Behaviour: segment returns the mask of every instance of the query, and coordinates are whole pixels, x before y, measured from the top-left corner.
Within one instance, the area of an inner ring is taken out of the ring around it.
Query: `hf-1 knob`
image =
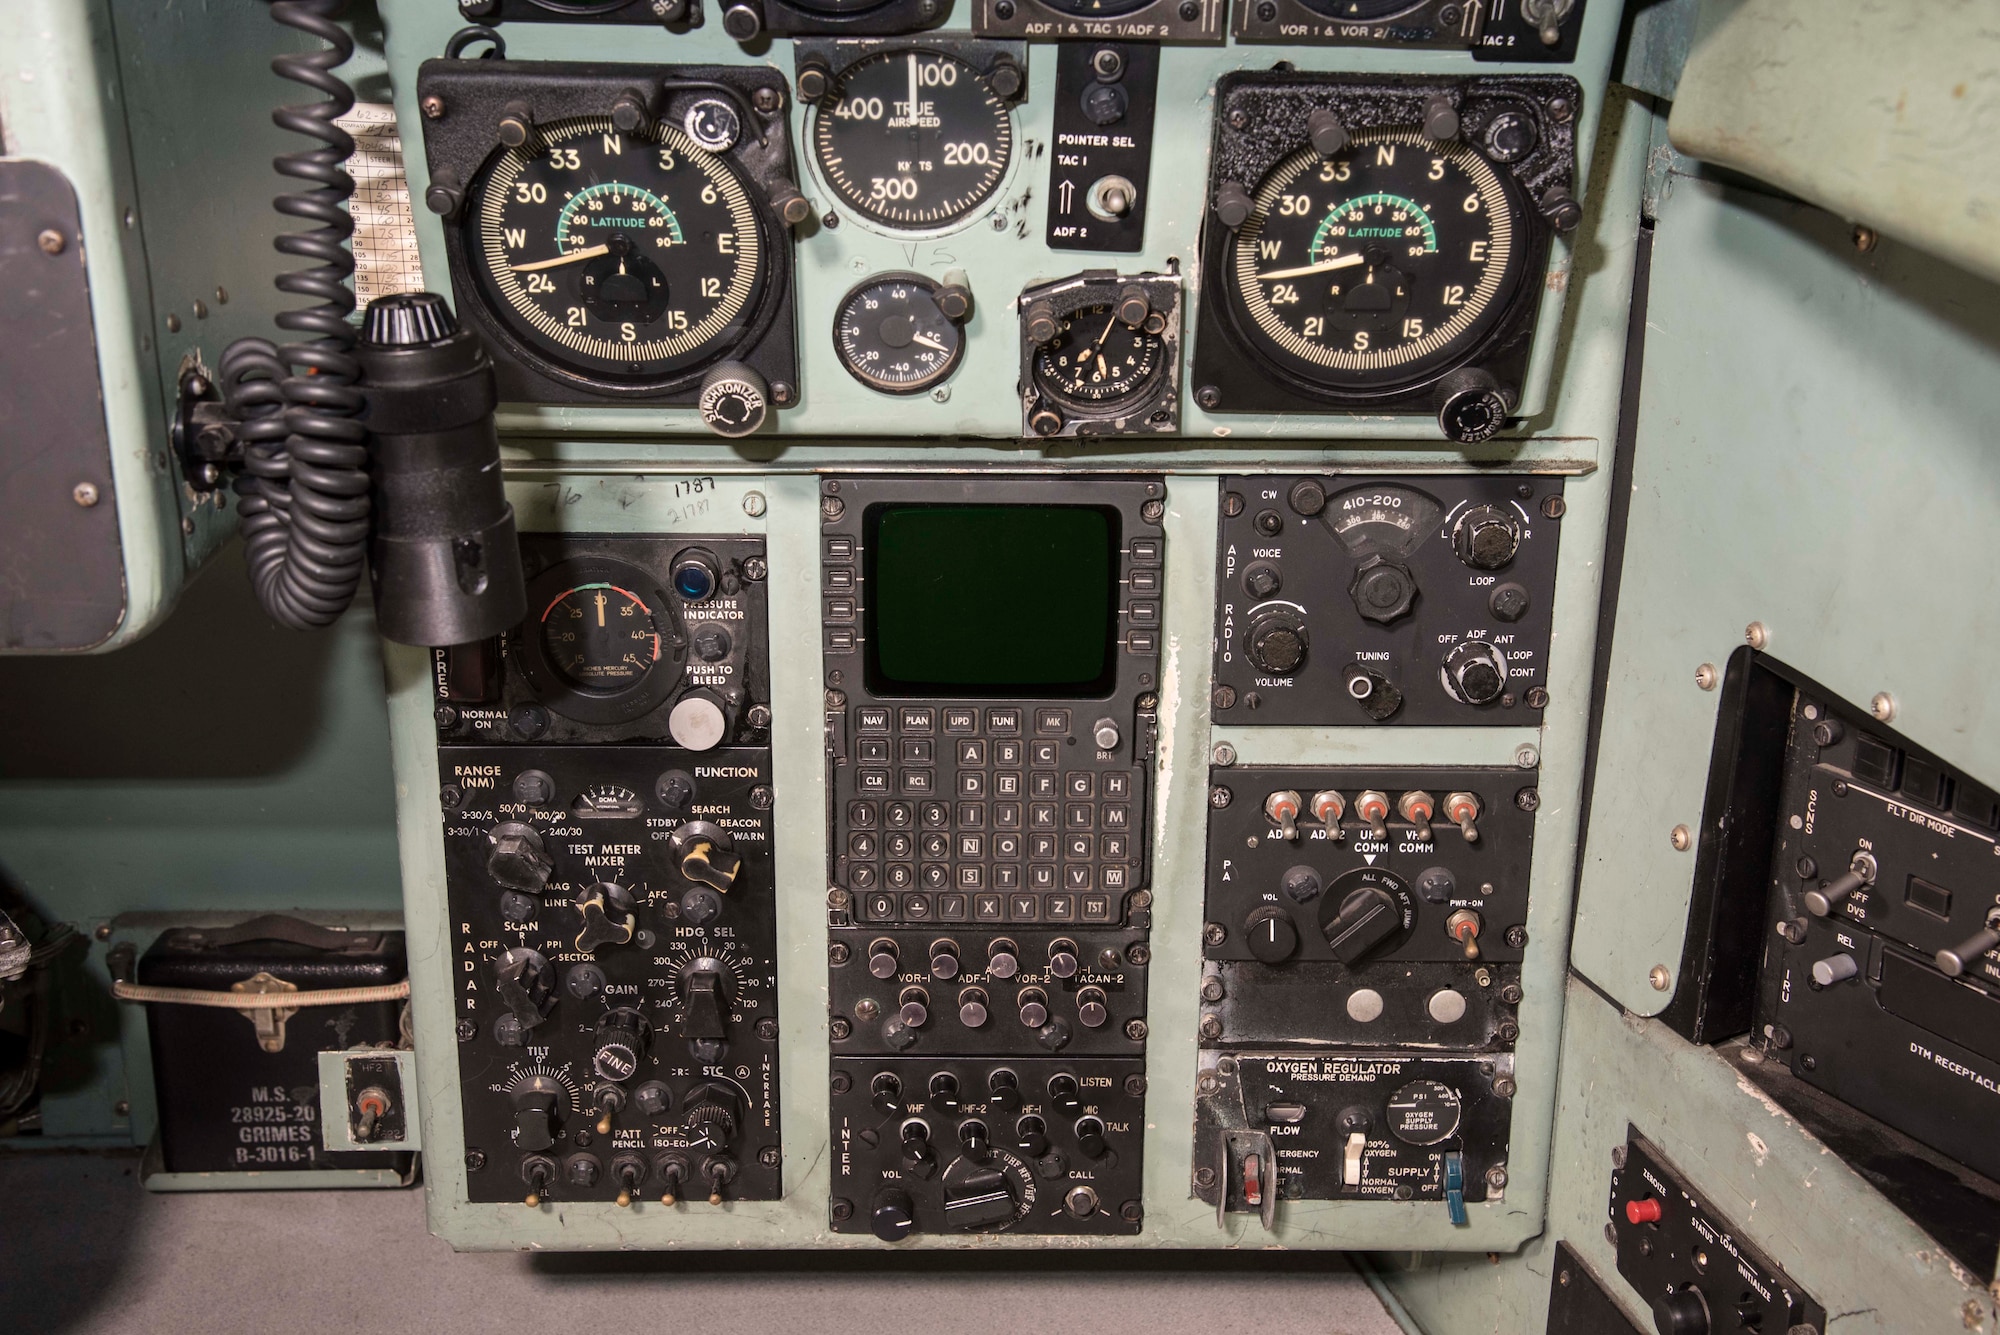
[[[1306,660],[1308,639],[1303,617],[1294,609],[1281,606],[1265,606],[1257,609],[1250,616],[1246,630],[1245,653],[1255,666],[1267,672],[1283,675],[1296,671]]]
[[[552,863],[539,833],[527,824],[519,822],[501,822],[487,831],[490,848],[487,860],[487,872],[500,887],[536,895],[543,894],[552,873]]]
[[[651,1027],[638,1010],[621,1007],[606,1011],[598,1020],[595,1031],[596,1048],[593,1057],[593,1069],[606,1081],[621,1083],[635,1075],[645,1058]]]
[[[1447,656],[1440,670],[1441,679],[1447,694],[1461,703],[1480,706],[1496,701],[1504,691],[1507,678],[1507,665],[1504,655],[1490,643],[1482,640],[1467,640],[1454,647]]]
[[[1452,534],[1453,551],[1466,566],[1480,570],[1497,570],[1509,564],[1517,554],[1521,538],[1521,532],[1517,517],[1496,506],[1475,506],[1464,512],[1454,526]]]

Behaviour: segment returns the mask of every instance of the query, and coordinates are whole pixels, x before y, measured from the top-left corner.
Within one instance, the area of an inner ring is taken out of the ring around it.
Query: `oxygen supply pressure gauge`
[[[1571,192],[1578,85],[1563,77],[1368,80],[1270,72],[1225,76],[1220,85],[1204,260],[1220,291],[1203,306],[1192,371],[1197,403],[1209,412],[1371,412],[1436,414],[1447,437],[1472,442],[1492,435],[1519,409],[1552,235],[1575,227],[1582,213]]]

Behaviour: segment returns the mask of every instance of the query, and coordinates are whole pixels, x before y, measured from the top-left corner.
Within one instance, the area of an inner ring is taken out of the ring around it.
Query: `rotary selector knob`
[[[1704,1298],[1700,1291],[1690,1286],[1675,1290],[1656,1299],[1653,1305],[1654,1324],[1661,1335],[1706,1335],[1711,1328],[1709,1312]]]
[[[738,1092],[726,1085],[711,1082],[698,1087],[689,1094],[683,1120],[691,1141],[698,1148],[719,1151],[727,1150],[734,1143],[742,1118],[742,1101]]]
[[[1251,955],[1263,963],[1274,965],[1288,960],[1296,951],[1299,940],[1297,929],[1290,915],[1283,908],[1265,907],[1250,913],[1245,925],[1245,939]]]
[[[676,828],[669,837],[681,874],[690,881],[726,893],[732,888],[741,869],[741,857],[734,851],[732,835],[708,821],[690,821]]]
[[[503,888],[539,895],[545,890],[552,871],[552,863],[539,833],[526,823],[505,821],[488,830],[489,849],[486,869],[495,882]]]
[[[1379,556],[1369,556],[1356,568],[1349,591],[1359,615],[1366,619],[1387,625],[1408,614],[1413,608],[1417,594],[1417,583],[1413,574],[1406,566]]]
[[[1521,531],[1517,516],[1497,506],[1475,506],[1464,512],[1454,526],[1451,538],[1453,549],[1459,560],[1469,567],[1480,570],[1497,570],[1509,564],[1518,552],[1521,539]]]
[[[1307,657],[1308,639],[1303,616],[1295,609],[1283,606],[1263,606],[1253,611],[1249,617],[1245,638],[1245,653],[1255,666],[1267,672],[1283,675],[1297,671]]]
[[[562,1112],[568,1107],[567,1090],[556,1080],[544,1073],[522,1077],[508,1091],[514,1117],[516,1146],[523,1151],[538,1152],[552,1148]]]
[[[1497,700],[1504,693],[1508,669],[1505,657],[1494,645],[1482,640],[1467,640],[1457,645],[1448,653],[1440,670],[1441,679],[1447,694],[1461,703],[1482,706]]]
[[[595,1030],[596,1047],[593,1057],[593,1068],[602,1079],[620,1084],[635,1075],[645,1059],[651,1027],[638,1010],[622,1007],[608,1010],[599,1018]]]
[[[739,361],[726,361],[716,365],[704,376],[698,392],[697,407],[704,422],[720,435],[733,438],[751,435],[762,426],[770,412],[770,389],[761,374]]]
[[[601,882],[588,887],[577,896],[576,905],[582,915],[582,926],[575,942],[576,950],[590,952],[603,945],[628,944],[633,938],[636,920],[632,895],[623,887],[611,882]]]
[[[548,960],[538,952],[522,947],[513,947],[504,952],[494,963],[496,994],[521,1029],[529,1029],[545,1020],[555,1004],[556,974]]]
[[[1366,867],[1347,872],[1332,882],[1321,902],[1322,931],[1335,957],[1350,967],[1381,951],[1413,924],[1416,912],[1416,897],[1402,878],[1382,867]]]

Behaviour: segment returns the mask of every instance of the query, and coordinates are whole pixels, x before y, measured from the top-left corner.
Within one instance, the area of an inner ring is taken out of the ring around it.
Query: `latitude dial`
[[[1281,161],[1256,189],[1252,213],[1233,239],[1227,291],[1233,316],[1256,350],[1284,370],[1320,388],[1346,392],[1394,389],[1435,376],[1467,356],[1505,312],[1520,288],[1528,247],[1527,224],[1511,180],[1471,146],[1434,141],[1416,130],[1361,131],[1333,158],[1306,147]]]
[[[467,207],[468,255],[481,293],[509,333],[540,359],[570,373],[636,388],[673,380],[730,350],[754,320],[770,271],[767,223],[733,165],[664,121],[645,131],[620,131],[605,117],[580,117],[538,126],[533,146],[498,152],[473,185]]]
[[[1120,319],[1114,303],[1086,306],[1061,318],[1055,336],[1038,347],[1032,366],[1037,385],[1060,402],[1096,407],[1145,392],[1164,370],[1163,318],[1155,311],[1137,328]]]
[[[1014,149],[1011,111],[972,64],[955,56],[917,47],[873,53],[840,72],[816,107],[812,139],[818,170],[846,207],[883,226],[900,230],[937,231],[963,222],[996,193],[1005,175]]]
[[[959,322],[967,308],[962,288],[947,288],[919,275],[898,273],[869,278],[852,290],[839,306],[834,323],[834,347],[847,372],[873,390],[898,395],[920,393],[952,374],[964,352],[964,334]]]

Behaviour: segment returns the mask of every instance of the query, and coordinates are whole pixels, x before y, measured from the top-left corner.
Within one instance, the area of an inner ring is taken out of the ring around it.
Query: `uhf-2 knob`
[[[489,848],[487,870],[492,879],[503,888],[536,895],[543,894],[552,873],[552,863],[539,833],[527,824],[519,822],[501,822],[488,831]]]
[[[622,1007],[608,1010],[599,1018],[595,1030],[594,1070],[604,1080],[621,1084],[636,1074],[645,1057],[650,1036],[650,1026],[641,1013],[634,1009]]]

